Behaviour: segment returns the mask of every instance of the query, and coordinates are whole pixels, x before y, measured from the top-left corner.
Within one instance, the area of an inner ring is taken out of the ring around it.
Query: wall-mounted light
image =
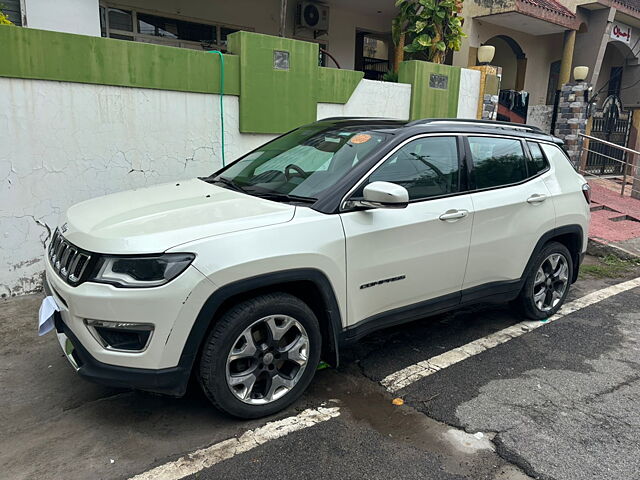
[[[581,82],[585,81],[588,75],[589,71],[589,67],[585,66],[576,66],[573,71],[574,78],[577,82]]]
[[[480,65],[487,65],[493,60],[495,53],[495,47],[490,45],[483,45],[478,48],[477,57]]]

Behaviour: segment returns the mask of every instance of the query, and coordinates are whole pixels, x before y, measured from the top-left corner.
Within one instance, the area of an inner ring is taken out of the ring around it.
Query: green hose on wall
[[[222,165],[224,168],[225,164],[225,151],[224,128],[224,109],[223,105],[224,89],[224,57],[223,53],[217,50],[213,50],[208,53],[215,53],[219,55],[220,59],[220,112],[221,134]]]

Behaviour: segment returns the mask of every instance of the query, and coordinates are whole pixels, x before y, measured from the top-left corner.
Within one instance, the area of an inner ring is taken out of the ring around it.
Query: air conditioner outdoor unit
[[[328,31],[329,25],[329,7],[315,2],[307,1],[300,1],[297,6],[297,26],[307,28],[316,31]]]

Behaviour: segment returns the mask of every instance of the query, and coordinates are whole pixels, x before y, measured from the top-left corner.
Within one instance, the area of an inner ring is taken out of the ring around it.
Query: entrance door
[[[355,64],[355,70],[364,71],[364,79],[377,80],[383,80],[383,76],[389,69],[389,63],[391,48],[391,43],[388,35],[377,34],[360,31],[356,32]]]

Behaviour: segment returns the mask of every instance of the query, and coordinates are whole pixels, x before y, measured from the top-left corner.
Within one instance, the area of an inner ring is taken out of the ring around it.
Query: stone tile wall
[[[580,161],[580,157],[583,138],[579,136],[580,133],[585,134],[587,122],[587,107],[588,103],[585,97],[585,93],[590,85],[584,82],[578,83],[568,83],[563,86],[561,90],[558,112],[554,134],[565,142],[565,148],[573,164],[578,167]]]

